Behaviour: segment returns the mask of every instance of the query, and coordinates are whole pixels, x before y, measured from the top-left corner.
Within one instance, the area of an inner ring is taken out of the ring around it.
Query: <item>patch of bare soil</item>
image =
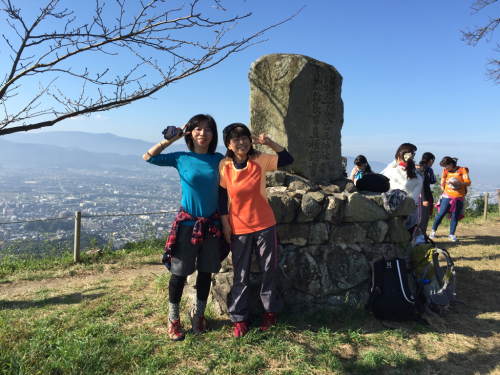
[[[79,273],[71,277],[45,279],[37,281],[16,281],[6,284],[0,284],[0,299],[7,296],[11,299],[42,289],[58,289],[62,287],[82,287],[97,282],[102,279],[113,279],[116,281],[130,279],[134,279],[138,277],[153,274],[159,274],[166,271],[165,267],[161,264],[157,265],[144,265],[140,267],[133,268],[113,269],[106,270],[101,272],[97,271],[93,271],[85,273]]]

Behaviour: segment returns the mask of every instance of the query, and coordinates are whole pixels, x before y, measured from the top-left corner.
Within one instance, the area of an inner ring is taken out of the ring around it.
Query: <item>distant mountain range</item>
[[[24,163],[39,167],[85,168],[89,169],[112,165],[119,167],[138,167],[143,165],[142,155],[155,144],[145,141],[121,137],[110,133],[98,134],[74,131],[55,131],[42,133],[16,133],[0,137],[0,161],[5,162],[11,162]],[[183,141],[169,147],[168,152],[188,151],[187,147]],[[375,172],[379,172],[385,168],[387,164],[369,160],[370,165]],[[354,168],[354,157],[347,156],[347,174]],[[217,151],[223,154],[227,151],[224,147],[218,146]],[[24,146],[29,143],[28,147]]]

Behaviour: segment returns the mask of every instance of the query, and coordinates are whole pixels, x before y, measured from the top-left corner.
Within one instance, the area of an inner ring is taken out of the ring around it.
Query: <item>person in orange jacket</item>
[[[458,223],[464,216],[463,212],[465,197],[467,193],[467,188],[471,183],[469,176],[469,172],[468,168],[457,166],[458,159],[445,156],[439,164],[444,168],[441,180],[441,185],[443,192],[440,203],[436,204],[436,207],[439,208],[439,212],[434,221],[431,233],[429,237],[434,238],[437,229],[445,215],[450,212],[451,219],[449,239],[454,242],[458,241],[455,235],[455,231]]]

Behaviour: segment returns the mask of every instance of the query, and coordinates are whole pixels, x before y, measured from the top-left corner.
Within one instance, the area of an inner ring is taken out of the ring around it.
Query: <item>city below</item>
[[[147,236],[161,237],[168,230],[179,207],[181,198],[180,182],[177,171],[172,168],[162,168],[153,173],[138,170],[136,175],[130,172],[115,172],[107,171],[46,169],[42,171],[34,169],[29,171],[8,168],[4,166],[0,173],[0,223],[30,221],[49,218],[68,218],[60,220],[0,225],[0,242],[22,239],[61,239],[74,236],[75,211],[82,212],[81,230],[92,235],[99,236],[119,247],[125,243],[138,241]],[[161,214],[157,212],[170,212]]]
[[[153,145],[144,141],[124,138],[111,134],[98,134],[79,132],[48,132],[8,136],[0,138],[0,224],[0,248],[15,240],[65,239],[72,240],[75,226],[75,211],[82,212],[81,228],[82,232],[113,244],[117,248],[128,242],[135,242],[145,238],[160,237],[167,233],[180,205],[181,189],[178,172],[173,168],[161,168],[144,162],[140,156]],[[488,179],[486,184],[474,178],[475,169],[471,171],[472,185],[470,191],[474,197],[490,193],[490,203],[497,203],[495,180]],[[187,151],[185,144],[169,146],[168,152]],[[381,171],[387,164],[371,161],[372,169],[377,172]],[[353,163],[353,157],[348,157],[348,173]],[[79,148],[59,146],[77,144]],[[217,152],[225,153],[225,149],[219,146]],[[39,221],[54,218],[61,220]]]

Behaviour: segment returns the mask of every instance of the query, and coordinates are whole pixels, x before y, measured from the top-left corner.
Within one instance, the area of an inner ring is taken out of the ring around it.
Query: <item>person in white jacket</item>
[[[415,165],[413,160],[414,156],[414,149],[404,143],[398,149],[395,156],[397,163],[396,165],[390,165],[380,173],[384,175],[390,179],[390,190],[399,189],[405,191],[408,195],[412,197],[415,202],[415,212],[407,219],[406,227],[412,235],[420,220],[420,196],[423,180],[421,176],[416,171]]]

